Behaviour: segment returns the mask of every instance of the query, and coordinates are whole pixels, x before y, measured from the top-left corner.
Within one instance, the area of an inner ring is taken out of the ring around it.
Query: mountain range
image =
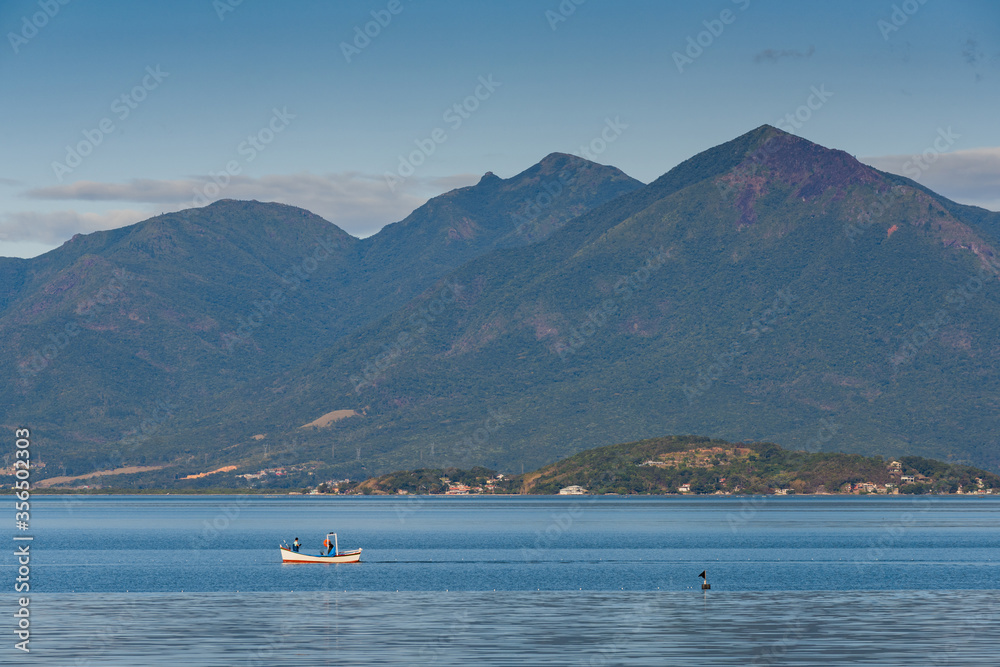
[[[190,474],[228,468],[224,476],[277,464],[309,464],[316,475],[356,477],[409,468],[481,465],[511,472],[532,469],[594,446],[686,432],[730,440],[768,440],[789,449],[935,457],[1000,471],[997,401],[1000,390],[1000,302],[996,289],[1000,214],[951,202],[914,181],[876,170],[851,157],[766,125],[681,163],[648,185],[584,159],[555,153],[510,180],[488,173],[474,186],[445,193],[370,238],[358,239],[305,210],[277,204],[229,201],[154,218],[122,229],[79,236],[37,259],[0,259],[0,344],[3,348],[1,424],[34,429],[46,475],[77,475],[126,465],[164,466],[144,478],[168,485]]]

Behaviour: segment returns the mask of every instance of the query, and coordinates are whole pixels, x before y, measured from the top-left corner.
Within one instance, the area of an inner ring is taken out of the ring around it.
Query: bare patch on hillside
[[[305,428],[311,427],[318,428],[324,428],[329,426],[334,422],[354,416],[359,416],[361,414],[351,408],[346,410],[336,410],[325,414],[315,420],[300,427]]]
[[[39,488],[47,488],[59,485],[64,485],[73,481],[105,476],[124,474],[131,474],[150,471],[159,470],[166,466],[129,466],[107,471],[101,471],[75,476],[61,476],[44,479],[34,484]]]
[[[197,479],[205,477],[214,474],[223,472],[227,472],[235,470],[238,467],[234,465],[229,465],[215,470],[189,475],[181,479],[187,480],[190,479]]]

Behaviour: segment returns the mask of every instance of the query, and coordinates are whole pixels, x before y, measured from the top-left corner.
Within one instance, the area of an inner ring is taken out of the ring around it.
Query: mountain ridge
[[[532,243],[535,239],[513,233],[514,227],[500,215],[521,203],[517,197],[537,194],[541,187],[516,176],[496,186],[468,187],[436,197],[396,226],[367,239],[357,239],[330,222],[295,206],[253,201],[220,200],[202,208],[160,215],[124,228],[76,236],[61,247],[32,260],[0,260],[0,278],[5,288],[0,310],[1,377],[14,389],[0,405],[0,423],[33,423],[71,453],[62,463],[72,468],[94,466],[123,448],[117,444],[159,400],[181,404],[180,415],[217,411],[216,395],[240,386],[253,387],[263,375],[293,364],[300,354],[316,351],[424,292],[449,270],[497,245]],[[619,171],[577,159],[570,166],[581,185],[568,184],[561,200],[547,209],[548,220],[561,225],[578,211],[641,185]],[[391,242],[395,229],[422,227],[426,234],[394,239],[409,252],[409,265],[387,254],[378,259],[365,254],[373,244]],[[489,234],[460,235],[444,247],[437,240],[451,229],[482,229],[492,226]],[[482,211],[462,208],[464,196],[482,204]],[[163,432],[178,422],[176,416],[158,427]]]
[[[831,151],[765,126],[724,146],[719,152],[728,156],[724,171],[710,156],[680,164],[680,173],[662,177],[646,188],[624,196],[595,209],[556,233],[543,244],[532,248],[530,253],[517,249],[493,253],[457,270],[452,279],[461,284],[492,284],[490,279],[481,280],[484,271],[509,278],[513,275],[522,275],[525,279],[496,288],[507,300],[494,300],[495,310],[478,310],[466,318],[467,304],[462,304],[442,316],[447,320],[439,328],[461,330],[447,340],[435,341],[429,336],[426,345],[440,344],[435,353],[442,359],[448,358],[448,369],[463,368],[455,364],[464,356],[455,352],[481,349],[482,345],[454,344],[460,339],[488,344],[506,328],[511,332],[509,323],[518,321],[515,311],[521,309],[520,330],[532,319],[538,340],[552,341],[565,333],[575,323],[586,323],[586,306],[574,317],[567,317],[559,303],[527,307],[529,312],[525,320],[525,305],[546,291],[563,293],[565,304],[580,283],[579,271],[567,268],[561,269],[566,279],[539,271],[538,267],[551,262],[571,261],[592,267],[603,263],[617,266],[617,280],[631,274],[615,249],[616,245],[634,249],[638,247],[656,248],[655,235],[667,225],[675,230],[675,244],[662,246],[667,253],[676,252],[690,234],[711,231],[702,244],[688,247],[683,261],[676,257],[672,262],[675,283],[688,284],[692,276],[718,264],[720,256],[730,258],[715,270],[736,262],[743,265],[738,273],[745,284],[744,295],[760,306],[747,308],[736,303],[726,303],[727,297],[720,294],[718,300],[704,299],[680,320],[693,325],[701,331],[715,330],[716,351],[703,356],[702,369],[711,369],[713,356],[726,349],[730,342],[740,340],[740,317],[720,322],[715,311],[740,312],[752,336],[747,341],[755,344],[763,338],[763,345],[771,345],[767,337],[779,322],[775,320],[753,327],[784,284],[794,286],[795,279],[764,288],[775,268],[763,255],[738,247],[750,243],[791,240],[797,249],[785,257],[790,275],[800,272],[808,282],[829,281],[820,270],[809,269],[802,252],[832,251],[833,256],[824,260],[824,266],[835,267],[851,258],[849,275],[844,276],[859,295],[872,291],[864,273],[855,273],[865,265],[878,266],[884,259],[875,260],[874,255],[894,233],[885,233],[898,218],[911,218],[909,228],[915,230],[932,228],[942,211],[926,212],[927,200],[909,193],[898,202],[889,219],[866,224],[867,234],[858,239],[850,239],[843,232],[844,226],[873,210],[879,194],[895,184],[873,169],[859,163],[842,151]],[[380,407],[366,404],[371,418],[385,408],[384,418],[368,427],[358,426],[354,431],[346,427],[336,436],[341,442],[354,440],[366,447],[372,447],[371,435],[365,435],[365,428],[385,432],[379,437],[411,442],[417,448],[422,438],[425,463],[431,438],[438,440],[437,452],[446,449],[440,434],[432,437],[431,421],[411,412],[389,409],[393,403],[412,406],[419,401],[419,387],[425,384],[439,385],[445,377],[431,373],[433,354],[422,354],[411,362],[403,356],[387,367],[368,400],[375,398],[386,402]],[[773,421],[783,415],[788,419],[788,409],[812,411],[813,415],[804,421],[816,424],[846,407],[846,403],[886,393],[886,383],[898,382],[898,370],[889,363],[869,359],[868,365],[875,375],[867,379],[817,370],[783,380],[776,388],[782,388],[784,407],[767,418]],[[596,411],[593,420],[624,427],[626,431],[614,431],[613,437],[624,439],[665,430],[707,431],[714,436],[759,437],[773,440],[776,433],[764,431],[757,426],[751,434],[719,429],[719,415],[728,411],[717,404],[719,391],[731,391],[723,372],[708,382],[706,400],[717,403],[711,410],[701,409],[702,414],[692,421],[680,389],[686,381],[694,382],[703,371],[696,366],[674,380],[675,396],[667,402],[679,402],[681,408],[672,421],[641,425],[650,418],[631,411],[632,426],[621,420],[621,416]],[[774,155],[786,153],[789,147],[800,155],[834,155],[838,167],[828,179],[816,178],[806,162],[787,172],[794,178],[769,182],[772,187],[790,193],[782,200],[793,215],[802,215],[800,221],[791,226],[787,218],[762,217],[762,223],[749,222],[746,209],[739,206],[739,201],[749,202],[755,211],[769,205],[768,197],[774,197],[773,192],[761,194],[755,180],[770,167],[765,159],[757,169],[739,168],[761,145],[762,140],[780,138]],[[541,356],[529,351],[533,341],[515,332],[518,343],[508,347],[507,355],[531,359],[530,375],[515,372],[497,380],[501,387],[533,382],[528,376],[556,372],[551,381],[571,368],[544,368],[551,360],[544,355],[557,355],[555,344],[549,345]],[[879,426],[869,420],[854,425],[853,451],[872,451],[873,446],[894,452],[906,451],[909,436],[894,436],[880,446]],[[363,336],[343,343],[328,355],[319,357],[310,364],[317,367],[329,367],[353,348],[365,349],[366,339],[378,340],[381,332],[388,336],[392,330],[405,330],[405,315],[398,315],[394,324],[388,321]],[[862,392],[851,399],[846,396],[837,399],[808,397],[798,388],[817,381],[824,385],[847,387],[856,386]],[[963,247],[960,243],[953,249],[961,253],[954,260],[964,262],[964,271],[974,272],[981,257],[990,255],[975,250],[989,250],[992,254],[992,247],[981,238],[976,238],[974,247]],[[644,317],[631,317],[630,327],[639,334],[636,344],[655,332],[657,321],[663,321],[665,311],[658,313],[648,309]],[[952,241],[938,238],[937,230],[931,229],[932,233],[920,232],[924,239],[909,236],[916,245],[905,252],[937,253]],[[569,452],[596,439],[596,434],[559,449],[545,449],[541,457],[523,449],[516,454],[534,465],[550,457]],[[480,376],[486,367],[495,368],[500,358],[496,357],[484,367],[480,361],[459,371],[466,376]],[[503,396],[503,389],[491,394],[496,405],[508,398],[522,413],[527,410],[524,400],[514,396]],[[787,434],[777,441],[794,446],[814,436],[807,427],[795,426],[799,435],[789,443]],[[605,283],[590,300],[590,307],[601,302],[600,292],[613,294],[614,279],[602,278]],[[899,280],[898,267],[912,273],[911,267],[886,265],[883,271],[886,283]],[[434,413],[445,398],[427,396],[420,411]],[[398,456],[387,461],[385,465],[399,467],[413,463],[418,452],[414,450],[409,458]],[[331,367],[324,380],[317,379],[318,386],[336,387],[338,371]],[[687,188],[701,189],[691,203],[666,200],[673,196],[684,198]],[[889,322],[907,320],[906,309],[900,306],[889,312]],[[303,406],[312,403],[301,383],[294,400]],[[805,216],[798,212],[803,195],[815,204]],[[706,200],[712,203],[710,213],[723,222],[707,222],[712,218],[697,217],[704,212]],[[865,308],[883,307],[878,297],[864,296]],[[615,374],[602,384],[630,384],[621,375]],[[461,443],[469,438],[452,430],[453,435],[445,435],[443,439]],[[643,258],[633,253],[631,271],[641,271]],[[503,458],[488,458],[476,463],[502,467]],[[980,448],[979,455],[992,466],[996,466],[996,458]],[[467,424],[464,428],[474,431],[477,418],[470,415],[463,420]],[[579,369],[574,373],[589,372],[573,362],[582,358],[573,354],[568,365]],[[596,343],[592,336],[579,353],[586,354]],[[590,403],[580,395],[569,403],[585,406]],[[485,456],[497,456],[496,447],[510,447],[496,442],[491,444],[495,453],[481,452]],[[483,299],[484,291],[478,290],[468,296],[474,301]],[[350,394],[345,392],[342,407],[353,405]],[[719,241],[727,237],[725,253],[718,253]],[[638,372],[635,362],[621,358],[616,363],[625,363]],[[481,393],[467,403],[484,402],[487,397]],[[527,433],[509,436],[526,444]],[[407,439],[404,433],[408,431],[427,434]],[[885,349],[886,335],[879,331],[880,345]],[[864,344],[870,348],[875,341],[866,334]],[[744,352],[759,356],[762,350],[749,348]],[[619,208],[617,219],[609,220],[606,216]],[[545,424],[545,420],[536,415],[531,424]],[[565,424],[558,423],[552,431],[566,431]],[[703,220],[699,227],[691,226],[687,220]],[[393,373],[405,373],[393,386]],[[934,453],[932,449],[913,448],[919,453]],[[559,436],[553,432],[547,436],[550,443]],[[586,225],[588,220],[604,217],[590,226]],[[669,309],[668,300],[656,306]],[[375,354],[370,351],[358,353],[360,357]],[[841,308],[854,308],[854,304],[844,303]],[[829,354],[818,349],[819,359]],[[717,410],[717,414],[710,421],[705,418]],[[894,423],[891,428],[905,428],[902,424]],[[655,184],[661,191],[650,193]],[[890,357],[891,348],[884,352],[886,358]],[[688,365],[674,360],[671,365]],[[875,232],[881,228],[884,239]],[[558,403],[567,402],[565,394]],[[976,236],[973,227],[966,230]],[[728,326],[733,333],[723,333]],[[665,197],[657,197],[664,192],[670,193]],[[838,354],[845,355],[846,350],[838,350]],[[455,464],[472,461],[455,460]],[[414,368],[402,371],[408,364]],[[553,288],[562,280],[560,289]],[[953,268],[943,267],[953,274]],[[628,395],[637,396],[634,389]],[[803,422],[802,416],[793,421]],[[836,247],[827,249],[835,241]],[[644,236],[637,240],[636,233]],[[737,243],[735,249],[728,244]]]
[[[222,379],[207,379],[195,403],[182,407],[125,458],[128,462],[176,465],[197,456],[219,467],[244,461],[263,462],[277,449],[298,460],[319,461],[331,475],[358,477],[425,464],[536,467],[603,442],[637,440],[666,432],[699,432],[718,439],[774,441],[792,449],[811,442],[826,451],[968,459],[986,468],[1000,469],[995,408],[1000,394],[1000,340],[991,324],[1000,314],[990,225],[999,217],[960,206],[909,181],[875,170],[847,155],[765,125],[692,157],[644,187],[617,170],[556,153],[508,180],[486,173],[478,184],[446,193],[371,239],[349,240],[330,277],[316,273],[308,293],[327,305],[317,310],[289,291],[286,304],[251,316],[265,321],[225,364],[203,357]],[[115,342],[161,371],[148,373],[148,382],[163,388],[180,372],[154,353]],[[119,443],[112,428],[80,434],[94,451],[106,451]],[[301,427],[337,410],[355,415],[320,428]],[[78,453],[68,464],[83,473],[99,459]],[[72,406],[103,424],[92,400]],[[243,309],[266,291],[236,299]],[[564,164],[577,167],[571,178],[558,179]]]

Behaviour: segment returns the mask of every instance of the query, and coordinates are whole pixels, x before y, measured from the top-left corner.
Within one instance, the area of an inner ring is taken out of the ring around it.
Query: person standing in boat
[[[293,542],[292,549],[294,552],[298,553],[300,548],[300,543],[298,538],[296,537]]]
[[[324,540],[323,545],[326,551],[324,555],[329,555],[333,550],[333,543],[329,539],[328,535]]]

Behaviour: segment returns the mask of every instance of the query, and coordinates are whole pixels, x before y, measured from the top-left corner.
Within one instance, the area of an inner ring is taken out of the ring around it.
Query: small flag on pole
[[[706,573],[706,571],[704,571],[698,576],[700,577],[707,580]]]

